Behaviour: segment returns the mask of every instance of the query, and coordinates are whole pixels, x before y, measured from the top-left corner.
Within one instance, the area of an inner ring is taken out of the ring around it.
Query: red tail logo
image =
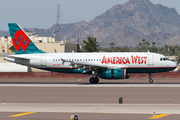
[[[12,37],[12,41],[17,51],[18,53],[21,47],[22,47],[24,51],[25,52],[31,41],[28,37],[24,32],[23,30],[20,30],[16,32],[15,35],[15,41]]]

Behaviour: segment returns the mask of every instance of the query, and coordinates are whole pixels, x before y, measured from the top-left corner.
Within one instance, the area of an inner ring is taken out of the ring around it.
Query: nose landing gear
[[[153,80],[151,76],[151,73],[149,73],[149,83],[153,83]]]

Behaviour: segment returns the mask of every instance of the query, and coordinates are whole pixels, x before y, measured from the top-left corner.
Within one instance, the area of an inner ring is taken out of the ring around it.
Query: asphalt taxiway
[[[180,116],[180,79],[156,79],[154,84],[148,84],[148,80],[135,78],[130,80],[120,81],[100,81],[100,84],[88,84],[88,78],[68,78],[64,79],[50,78],[36,78],[30,79],[20,78],[6,78],[4,79],[0,79],[0,94],[2,102],[0,105],[0,119],[11,119],[15,120],[22,119],[34,120],[37,119],[57,119],[65,120],[70,119],[70,114],[78,114],[79,119],[94,120],[100,119],[104,120],[115,120],[120,119],[129,120],[135,119],[142,120],[149,119],[154,116],[154,111],[156,116],[161,115],[160,119],[164,120],[171,119],[178,119]],[[123,97],[123,104],[119,104],[119,97]]]

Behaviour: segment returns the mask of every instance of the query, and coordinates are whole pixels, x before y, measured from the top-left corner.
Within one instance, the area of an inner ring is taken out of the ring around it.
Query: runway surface
[[[11,84],[9,83],[16,84],[34,84],[32,83],[41,84],[89,84],[89,79],[88,77],[86,78],[0,78],[0,84],[7,84],[5,83]],[[149,79],[147,78],[129,78],[131,79],[114,80],[108,80],[100,79],[99,84],[149,84]],[[154,83],[157,84],[180,84],[180,78],[154,78]]]
[[[9,120],[11,119],[16,120],[23,119],[34,120],[45,119],[60,120],[58,119],[65,120],[70,119],[70,114],[77,114],[79,118],[89,120],[133,120],[144,120],[149,119],[154,116],[155,111],[155,116],[161,114],[169,114],[165,116],[160,118],[158,118],[163,120],[176,119],[180,118],[180,79],[156,79],[153,84],[149,84],[147,79],[133,79],[125,81],[100,81],[100,84],[88,84],[88,78],[77,78],[55,79],[51,78],[41,79],[17,79],[7,78],[5,79],[0,79],[0,97],[2,101],[4,100],[5,103],[0,103],[0,119],[5,120]],[[123,104],[119,104],[119,97],[123,97]],[[20,114],[20,116],[12,117],[12,115],[17,115],[15,114]],[[32,113],[27,113],[25,112],[34,112]]]

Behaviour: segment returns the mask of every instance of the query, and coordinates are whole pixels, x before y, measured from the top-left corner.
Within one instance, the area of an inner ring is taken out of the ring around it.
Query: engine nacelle
[[[100,71],[99,77],[103,79],[127,79],[131,76],[127,73],[126,74],[126,69],[108,69],[106,70],[105,70],[101,72]]]

